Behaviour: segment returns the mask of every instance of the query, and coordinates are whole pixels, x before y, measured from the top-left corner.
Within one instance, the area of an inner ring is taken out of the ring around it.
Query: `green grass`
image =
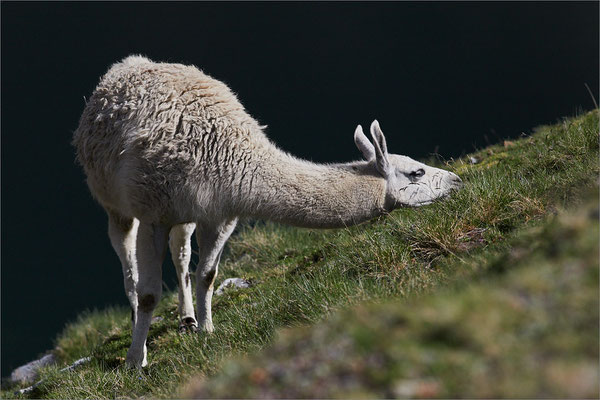
[[[523,342],[533,347],[510,347],[509,332],[523,321],[552,318],[544,307],[527,309],[513,321],[495,323],[492,316],[502,314],[510,302],[494,292],[504,286],[511,288],[519,281],[515,271],[530,271],[532,284],[559,268],[517,268],[518,256],[535,258],[551,242],[552,216],[566,207],[575,207],[598,180],[598,110],[558,124],[539,128],[530,136],[471,154],[481,162],[471,165],[466,157],[444,166],[458,173],[466,183],[464,189],[446,201],[418,209],[403,209],[359,226],[330,232],[290,228],[269,223],[243,227],[229,242],[228,256],[223,260],[217,283],[228,277],[241,276],[255,283],[251,289],[232,291],[213,299],[213,315],[216,331],[211,335],[178,335],[176,294],[167,294],[154,314],[163,318],[151,327],[149,338],[149,367],[140,372],[123,367],[131,333],[127,313],[123,309],[89,313],[67,327],[57,340],[61,365],[43,370],[44,382],[30,396],[37,398],[177,397],[192,377],[206,377],[195,389],[210,396],[286,396],[286,378],[298,376],[306,389],[295,396],[323,397],[348,395],[357,396],[519,396],[568,395],[576,392],[554,390],[540,375],[516,372],[525,364],[538,362],[554,349],[552,340]],[[597,303],[591,313],[572,313],[588,325],[579,330],[570,329],[567,318],[562,325],[534,324],[532,331],[545,337],[555,332],[561,341],[579,340],[578,333],[587,334],[598,308]],[[293,370],[273,384],[269,365],[287,365],[305,351],[286,336],[307,343],[306,374]],[[327,381],[348,375],[357,384],[349,389],[342,385],[339,392],[327,392]],[[91,355],[93,361],[71,373],[59,373],[59,368],[84,355]],[[350,364],[317,350],[349,345]],[[296,327],[262,355],[260,351],[270,346],[281,327]],[[467,314],[480,300],[485,307],[479,317]],[[230,361],[254,353],[252,365],[262,367],[254,370],[245,361]],[[593,273],[585,270],[580,281],[573,283],[583,287]],[[520,244],[524,236],[540,243],[535,248]],[[496,345],[494,339],[502,331],[507,338]],[[549,375],[563,373],[562,363]],[[1,397],[15,397],[6,388]],[[582,355],[569,347],[577,361]],[[345,373],[336,375],[340,365]],[[480,380],[482,385],[467,385]]]

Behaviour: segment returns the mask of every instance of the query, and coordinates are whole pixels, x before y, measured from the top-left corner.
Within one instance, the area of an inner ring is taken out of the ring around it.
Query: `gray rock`
[[[41,358],[30,362],[17,368],[12,372],[10,377],[10,381],[14,383],[27,383],[32,382],[36,380],[38,376],[38,370],[45,366],[51,365],[56,363],[56,357],[52,354],[47,354]]]
[[[241,278],[228,278],[223,281],[223,283],[219,286],[215,292],[215,295],[219,296],[223,294],[226,288],[230,287],[239,288],[246,288],[250,287],[250,282],[245,280]]]

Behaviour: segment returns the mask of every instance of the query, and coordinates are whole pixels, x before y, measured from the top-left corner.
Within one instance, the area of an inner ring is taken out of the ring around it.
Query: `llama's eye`
[[[408,175],[412,178],[418,178],[422,177],[425,173],[426,172],[422,169],[418,169],[418,170],[412,172]]]

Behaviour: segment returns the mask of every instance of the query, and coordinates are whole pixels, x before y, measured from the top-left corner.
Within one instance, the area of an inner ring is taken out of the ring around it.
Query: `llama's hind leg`
[[[138,279],[138,274],[136,256],[136,240],[139,222],[136,218],[124,217],[113,211],[107,210],[109,221],[109,226],[108,230],[111,243],[121,262],[123,274],[125,291],[132,309],[132,326],[135,326],[137,305],[138,305],[137,296],[135,289]]]
[[[218,271],[218,266],[224,245],[229,238],[237,223],[237,217],[223,222],[215,226],[211,226],[207,224],[198,224],[196,232],[196,236],[199,248],[199,260],[196,272],[197,315],[200,328],[205,331],[212,332],[214,329],[212,321],[211,305],[214,281]]]
[[[172,259],[177,271],[179,287],[178,293],[180,322],[179,329],[182,332],[189,331],[196,332],[198,326],[194,312],[191,281],[189,271],[189,266],[191,258],[191,246],[190,239],[196,227],[195,223],[188,223],[174,226],[171,230],[169,237],[169,245]]]
[[[160,299],[162,290],[162,282],[161,269],[166,251],[169,229],[163,226],[140,222],[138,230],[136,246],[136,254],[139,278],[136,287],[138,302],[136,313],[137,317],[133,332],[132,343],[127,354],[126,361],[130,366],[141,367],[147,365],[147,358],[146,341],[151,321],[153,311]]]

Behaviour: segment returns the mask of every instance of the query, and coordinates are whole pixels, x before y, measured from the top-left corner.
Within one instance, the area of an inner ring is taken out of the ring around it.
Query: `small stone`
[[[215,295],[219,296],[223,294],[226,288],[230,287],[239,288],[246,288],[250,287],[250,282],[241,278],[229,278],[224,280],[222,284],[219,286],[215,292]]]
[[[479,163],[479,159],[476,158],[471,156],[470,158],[469,156],[469,160],[470,164],[475,164]]]
[[[52,354],[48,354],[37,360],[32,361],[24,365],[17,368],[11,373],[10,380],[15,383],[27,383],[32,382],[36,380],[38,376],[38,370],[45,366],[51,365],[56,363],[56,357]]]
[[[160,316],[156,316],[151,319],[151,325],[155,324],[156,323],[160,322],[164,320],[164,318]]]

